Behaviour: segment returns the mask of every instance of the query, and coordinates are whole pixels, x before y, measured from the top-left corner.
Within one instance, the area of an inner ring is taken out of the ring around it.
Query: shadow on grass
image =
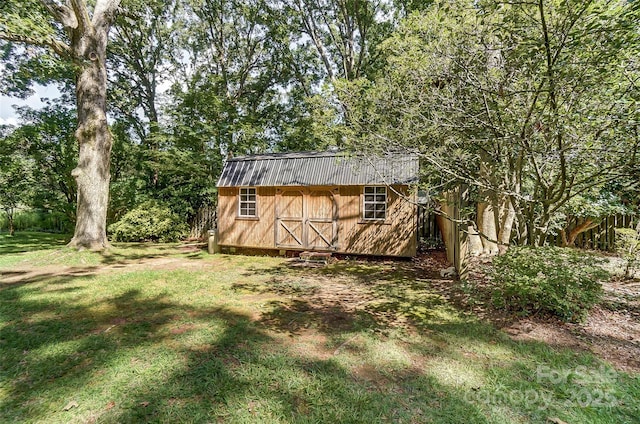
[[[8,286],[22,286],[47,281],[50,285],[54,281],[68,281],[74,278],[94,275],[100,268],[96,266],[86,266],[82,267],[77,267],[54,272],[28,269],[29,270],[6,270],[0,271],[0,291]]]
[[[178,258],[186,260],[197,260],[202,258],[206,252],[206,244],[194,242],[184,243],[112,243],[111,248],[103,252],[79,251],[65,247],[71,236],[69,235],[30,232],[18,233],[14,236],[0,235],[0,255],[10,255],[31,254],[29,255],[16,257],[21,266],[40,266],[52,265],[82,267],[86,264],[98,264],[111,266],[124,265],[131,262],[167,258]]]
[[[102,254],[102,263],[107,265],[122,264],[132,261],[138,261],[148,259],[153,259],[173,257],[179,257],[182,259],[194,260],[199,259],[208,251],[206,245],[202,243],[156,243],[147,242],[143,243],[112,243],[112,248]]]
[[[291,354],[246,314],[221,307],[194,307],[174,302],[162,294],[151,295],[132,289],[88,303],[82,301],[93,282],[89,276],[80,292],[72,291],[79,280],[70,277],[56,279],[53,293],[49,284],[6,288],[0,291],[0,353],[3,359],[0,365],[0,422],[44,421],[51,422],[207,422],[217,420],[235,422],[349,422],[368,423],[381,421],[409,422],[419,420],[427,413],[420,405],[438,404],[438,409],[428,412],[429,417],[445,416],[444,422],[486,422],[478,408],[429,377],[418,373],[404,378],[411,381],[410,387],[399,383],[393,392],[364,380],[355,380],[349,370],[333,359],[324,360]],[[424,390],[413,392],[417,385]]]
[[[62,234],[41,233],[29,232],[17,232],[13,237],[6,234],[0,234],[0,255],[27,252],[37,250],[47,250],[61,248],[71,239],[71,236]]]
[[[361,263],[350,261],[342,261],[326,267],[301,269],[287,264],[267,269],[249,267],[244,275],[249,276],[256,274],[269,276],[265,284],[234,283],[231,288],[240,292],[270,293],[290,298],[286,301],[274,301],[270,312],[263,314],[263,323],[275,329],[294,333],[303,328],[316,328],[328,333],[367,328],[375,330],[388,330],[394,327],[410,325],[415,328],[424,329],[435,323],[449,322],[455,316],[465,315],[449,302],[456,292],[451,280],[429,280],[424,278],[425,273],[407,262]],[[465,323],[473,320],[470,316],[466,316]]]
[[[267,293],[273,281],[278,299],[257,322],[248,309],[224,307],[228,299],[201,299],[188,280],[177,298],[164,286],[146,283],[135,289],[90,275],[56,277],[38,284],[5,286],[0,291],[0,422],[284,422],[357,423],[398,422],[478,423],[493,422],[544,422],[550,413],[563,413],[562,407],[539,411],[537,404],[487,404],[473,393],[492,394],[495,386],[485,389],[466,375],[475,372],[515,393],[535,384],[536,365],[550,363],[552,367],[565,370],[580,364],[595,366],[589,357],[576,358],[573,352],[557,352],[539,343],[517,343],[483,323],[459,312],[420,275],[394,264],[355,269],[353,264],[322,269],[292,271],[282,267],[249,268],[247,274],[261,274],[263,283],[236,282],[232,291]],[[409,323],[420,331],[398,343],[411,354],[418,355],[426,362],[389,370],[367,356],[367,345],[339,345],[359,360],[369,360],[359,368],[374,375],[359,374],[336,353],[323,358],[290,348],[277,331],[299,332],[307,327],[329,336],[330,342],[351,338],[354,332],[384,346],[390,338],[376,333]],[[571,416],[573,422],[633,422],[638,402],[631,400],[626,406],[602,411],[584,408]],[[561,399],[572,394],[551,384],[537,390],[548,390]],[[638,382],[623,382],[618,388],[637,393]],[[469,370],[464,367],[484,361],[487,366]],[[108,281],[115,287],[93,294]],[[467,378],[469,386],[456,382]],[[241,295],[229,303],[242,301]],[[489,361],[485,355],[497,355]]]

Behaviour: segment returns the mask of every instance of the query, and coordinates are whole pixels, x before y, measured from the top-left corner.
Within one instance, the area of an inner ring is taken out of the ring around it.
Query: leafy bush
[[[492,279],[493,283],[493,300],[495,305],[525,315],[541,313],[554,315],[566,321],[579,321],[583,319],[590,308],[600,300],[603,291],[600,282],[609,278],[608,272],[598,265],[599,260],[593,255],[573,249],[553,247],[532,248],[528,247],[514,247],[501,256],[494,258]]]
[[[629,228],[619,228],[615,230],[616,240],[615,242],[616,246],[616,250],[621,257],[626,260],[625,277],[630,278],[634,275],[634,270],[640,262],[640,231]]]
[[[172,213],[170,209],[166,207],[153,202],[145,202],[127,213],[117,222],[108,227],[111,236],[114,241],[123,241],[127,242],[144,241],[170,242],[178,240],[187,236],[189,229],[188,225],[177,215]]]

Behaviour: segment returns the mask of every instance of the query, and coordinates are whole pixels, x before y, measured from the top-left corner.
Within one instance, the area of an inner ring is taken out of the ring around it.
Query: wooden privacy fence
[[[460,278],[466,278],[467,268],[467,259],[468,239],[466,231],[467,226],[462,224],[461,216],[469,195],[467,187],[459,187],[444,194],[446,199],[439,207],[439,212],[434,211],[432,207],[418,206],[417,227],[418,242],[424,247],[431,248],[438,248],[445,247],[448,261],[453,264]]]
[[[575,246],[579,248],[609,251],[615,250],[615,228],[634,228],[638,225],[639,217],[636,215],[612,215],[602,220],[599,226],[579,234],[575,241]],[[562,246],[562,237],[559,235],[555,237],[555,242],[558,246]]]
[[[575,242],[575,247],[586,249],[591,249],[607,251],[611,251],[615,250],[615,228],[636,228],[640,223],[640,217],[637,215],[613,215],[606,218],[596,227],[578,235]],[[441,247],[443,244],[442,234],[437,222],[436,214],[433,210],[419,206],[417,223],[418,227],[418,241],[423,245],[429,247]],[[562,246],[562,239],[559,234],[550,240],[551,244]]]
[[[208,230],[216,228],[217,218],[217,208],[215,203],[208,205],[202,206],[198,211],[190,223],[190,238],[204,238],[207,234]]]
[[[417,226],[418,242],[423,245],[430,248],[442,247],[443,245],[442,234],[438,225],[436,215],[432,208],[422,207],[424,206],[418,206]]]

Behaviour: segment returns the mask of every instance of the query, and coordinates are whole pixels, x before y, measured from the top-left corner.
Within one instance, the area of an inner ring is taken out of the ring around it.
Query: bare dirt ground
[[[492,322],[516,340],[534,340],[543,342],[553,346],[589,351],[595,355],[611,363],[618,369],[629,372],[640,373],[640,280],[616,277],[602,285],[605,293],[602,303],[591,310],[585,322],[577,324],[564,322],[548,317],[534,317],[520,318],[509,315],[484,304],[470,304],[468,295],[458,293],[459,304],[472,310],[485,319]],[[481,282],[484,277],[486,264],[477,259],[471,266],[470,278]]]
[[[410,279],[414,276],[423,281],[428,281],[431,290],[455,306],[494,324],[515,340],[543,342],[552,346],[587,351],[613,364],[617,369],[640,374],[640,280],[626,280],[618,278],[604,284],[605,296],[603,302],[591,311],[586,321],[579,324],[567,323],[548,317],[518,317],[496,309],[482,301],[460,282],[440,276],[440,270],[447,267],[444,252],[433,251],[421,255],[410,262],[398,262],[394,263],[404,278]],[[398,315],[392,314],[385,316],[385,311],[373,311],[368,307],[375,299],[365,278],[360,280],[332,275],[324,277],[316,275],[312,281],[293,289],[285,280],[273,279],[275,286],[269,289],[293,296],[293,301],[283,305],[278,314],[261,316],[264,323],[300,336],[315,334],[309,323],[316,327],[320,326],[323,333],[351,325],[364,310],[379,323],[387,321],[390,326],[411,327],[409,323],[398,322]],[[472,267],[470,279],[483,280],[487,262]],[[292,261],[290,267],[299,267]],[[373,280],[381,275],[371,275]]]

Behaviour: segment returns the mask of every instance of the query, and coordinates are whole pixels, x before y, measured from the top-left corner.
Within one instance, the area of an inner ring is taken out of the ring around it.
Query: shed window
[[[257,213],[256,188],[240,188],[239,211],[239,217],[256,217]]]
[[[363,218],[366,220],[382,220],[386,219],[387,199],[387,191],[385,186],[365,186],[364,189],[363,212]]]

